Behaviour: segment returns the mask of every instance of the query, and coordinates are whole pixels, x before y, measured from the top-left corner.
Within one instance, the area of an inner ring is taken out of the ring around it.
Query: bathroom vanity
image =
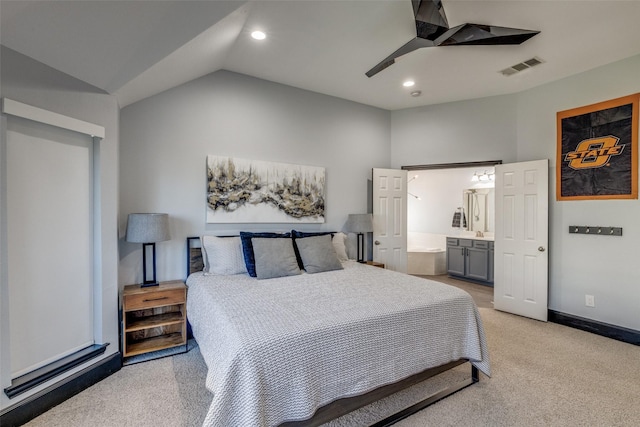
[[[489,239],[480,239],[460,237],[447,237],[446,259],[447,273],[451,276],[460,279],[467,280],[486,285],[493,286],[494,274],[493,268],[494,260],[494,241]]]

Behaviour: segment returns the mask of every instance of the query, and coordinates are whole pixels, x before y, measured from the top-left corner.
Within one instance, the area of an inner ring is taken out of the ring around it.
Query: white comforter
[[[490,368],[484,333],[478,310],[469,294],[451,286],[353,262],[346,262],[344,270],[265,280],[258,280],[247,275],[223,276],[192,274],[188,280],[188,318],[208,368],[206,385],[214,395],[204,426],[273,426],[283,422],[310,418],[317,408],[338,398],[359,395],[385,384],[392,383],[429,368],[465,357],[488,376]]]

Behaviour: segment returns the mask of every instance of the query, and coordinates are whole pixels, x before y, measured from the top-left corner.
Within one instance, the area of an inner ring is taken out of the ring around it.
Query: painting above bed
[[[209,155],[207,159],[207,223],[324,223],[325,179],[325,169],[321,167],[307,166],[242,159]]]

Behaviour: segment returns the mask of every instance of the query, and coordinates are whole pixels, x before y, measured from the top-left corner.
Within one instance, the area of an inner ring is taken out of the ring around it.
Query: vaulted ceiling
[[[442,0],[450,26],[469,22],[542,31],[537,35],[519,46],[455,46],[420,49],[399,58],[395,64],[370,78],[364,73],[416,35],[411,0],[295,1],[99,1],[23,1],[1,0],[0,5],[0,42],[4,45],[117,96],[122,107],[206,74],[223,69],[391,110],[517,92],[572,75],[640,53],[640,1],[520,0]],[[507,77],[499,71],[534,57],[542,58],[543,64]],[[257,28],[268,34],[266,40],[256,41],[249,36]],[[407,89],[401,85],[407,79],[415,80],[415,86]],[[422,95],[413,98],[409,92],[420,90]]]

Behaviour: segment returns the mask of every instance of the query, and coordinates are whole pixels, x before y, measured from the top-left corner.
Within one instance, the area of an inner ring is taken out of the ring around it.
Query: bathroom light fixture
[[[251,32],[251,37],[255,39],[256,40],[263,40],[266,38],[266,34],[263,32],[258,30]]]
[[[407,194],[413,197],[418,200],[420,200],[422,199],[418,196],[412,193],[407,190]],[[417,175],[413,175],[407,182],[407,184],[412,181],[418,178],[419,176]]]
[[[411,87],[415,85],[415,82],[412,80],[408,80],[404,82],[403,81],[403,86],[406,87]]]
[[[485,182],[494,181],[495,179],[495,174],[492,172],[487,172],[486,169],[483,173],[479,174],[478,172],[474,172],[474,174],[471,179],[472,182]]]

